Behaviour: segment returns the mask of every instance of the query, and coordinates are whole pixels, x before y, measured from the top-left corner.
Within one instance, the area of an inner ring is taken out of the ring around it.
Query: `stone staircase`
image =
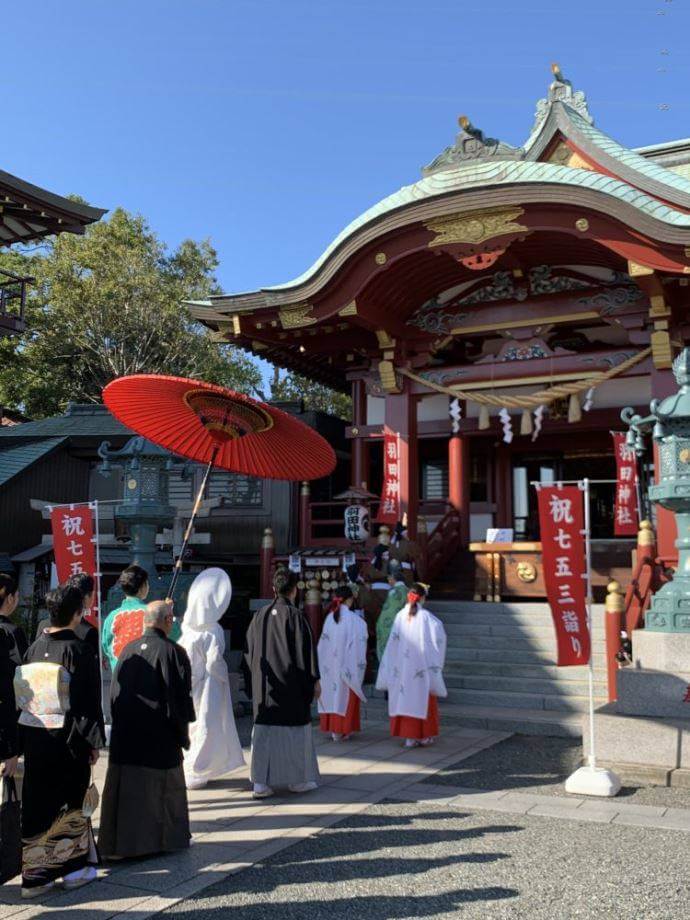
[[[554,664],[556,653],[555,634],[548,605],[544,603],[486,603],[442,600],[430,601],[427,606],[443,621],[448,637],[448,647],[445,674],[449,695],[442,712],[442,718],[449,723],[494,730],[558,736],[580,736],[582,731],[582,714],[588,706],[588,669],[583,667],[556,668]],[[604,605],[595,605],[593,612],[593,639],[595,674],[595,705],[605,704],[607,693],[604,654]]]

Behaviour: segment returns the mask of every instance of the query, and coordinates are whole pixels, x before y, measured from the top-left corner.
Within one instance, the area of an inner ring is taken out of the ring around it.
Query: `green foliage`
[[[304,400],[307,409],[317,410],[349,420],[352,414],[350,397],[300,375],[289,372],[281,377],[278,368],[275,368],[271,384],[271,393],[270,398],[276,400]]]
[[[159,373],[200,378],[246,392],[256,391],[262,376],[253,360],[232,346],[216,343],[209,332],[193,320],[182,301],[204,298],[219,291],[214,276],[218,256],[209,241],[186,240],[170,253],[141,217],[117,208],[108,220],[90,226],[84,236],[64,234],[29,253],[11,252],[2,254],[0,266],[19,274],[33,275],[36,279],[27,304],[27,332],[20,338],[0,340],[0,403],[22,409],[33,419],[62,412],[67,402],[99,402],[103,386],[118,376],[136,373]]]

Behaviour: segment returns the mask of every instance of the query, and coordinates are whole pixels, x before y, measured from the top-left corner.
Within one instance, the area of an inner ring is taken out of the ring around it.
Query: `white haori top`
[[[184,772],[188,782],[202,782],[224,775],[245,763],[234,719],[227,664],[224,658],[225,641],[223,630],[218,621],[228,608],[233,593],[229,576],[222,569],[210,568],[199,574],[190,588],[179,643],[187,652],[191,662],[192,678],[192,696],[197,720],[189,725],[191,746],[184,754]]]
[[[345,605],[341,605],[339,621],[337,623],[332,612],[326,618],[317,648],[322,691],[318,704],[319,713],[346,715],[350,689],[362,700],[366,700],[362,688],[366,667],[366,659],[368,634],[365,621]]]
[[[442,672],[444,667],[446,648],[446,633],[440,620],[425,608],[419,606],[415,616],[409,617],[410,604],[406,604],[396,616],[380,665],[376,685],[377,689],[387,691],[390,717],[401,716],[423,719],[427,718],[429,696],[446,697],[447,691]]]

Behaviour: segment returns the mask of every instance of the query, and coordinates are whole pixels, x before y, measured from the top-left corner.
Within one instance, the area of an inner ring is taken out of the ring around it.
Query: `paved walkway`
[[[474,729],[449,729],[433,747],[407,750],[387,735],[384,721],[374,718],[356,741],[337,745],[319,733],[318,738],[322,785],[316,792],[300,796],[287,795],[258,802],[251,798],[246,768],[189,795],[193,842],[188,852],[115,865],[104,869],[98,882],[70,894],[59,890],[39,901],[21,901],[18,880],[0,888],[0,918],[66,917],[89,920],[142,920],[195,896],[229,876],[265,860],[331,826],[358,816],[384,800],[440,806],[450,813],[474,810],[576,821],[690,832],[690,810],[629,803],[623,801],[557,797],[506,790],[488,791],[432,783],[434,774],[506,738],[506,734]]]
[[[68,917],[72,920],[105,920],[114,916],[126,920],[142,920],[267,857],[381,801],[424,779],[439,770],[495,743],[507,735],[476,729],[449,729],[433,747],[404,750],[398,741],[388,738],[383,721],[375,720],[356,740],[339,745],[318,733],[319,760],[323,783],[317,791],[299,796],[289,794],[261,801],[252,800],[246,767],[189,795],[193,843],[189,850],[181,853],[105,867],[99,881],[74,892],[57,891],[34,901],[21,901],[19,879],[0,888],[0,918]],[[99,766],[98,784],[102,788],[103,766]]]

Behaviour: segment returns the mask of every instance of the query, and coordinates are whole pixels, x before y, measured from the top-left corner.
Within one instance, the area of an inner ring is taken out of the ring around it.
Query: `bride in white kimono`
[[[354,598],[352,590],[347,586],[341,586],[336,593],[325,621],[317,649],[321,682],[321,694],[318,704],[320,716],[320,729],[326,733],[330,733],[335,741],[347,740],[354,732],[360,731],[360,701],[365,700],[362,686],[365,673],[368,635],[366,622],[352,609]]]
[[[446,634],[441,621],[422,605],[426,597],[426,587],[418,583],[411,586],[407,596],[408,602],[396,616],[381,662],[376,683],[377,689],[387,691],[391,736],[405,738],[406,747],[431,744],[440,731],[437,697],[447,697],[447,691],[443,677],[446,648]]]
[[[187,789],[202,788],[212,779],[225,775],[244,764],[244,757],[235,724],[227,666],[224,656],[225,642],[223,630],[218,621],[228,608],[233,593],[229,576],[220,568],[209,568],[198,575],[190,588],[179,643],[187,652],[190,659],[192,672],[192,692],[196,721],[190,724],[191,747],[184,755],[184,770]]]

